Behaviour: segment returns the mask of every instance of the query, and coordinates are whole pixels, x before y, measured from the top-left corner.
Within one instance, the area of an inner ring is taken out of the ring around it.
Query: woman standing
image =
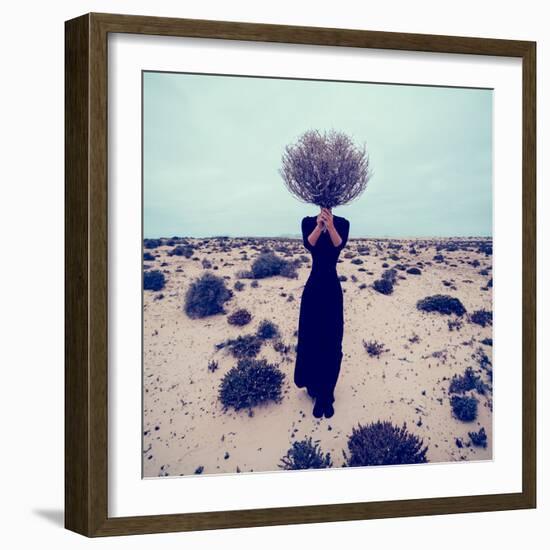
[[[312,267],[301,298],[299,321],[297,353],[294,376],[294,382],[299,388],[306,387],[309,395],[315,399],[313,415],[317,418],[334,416],[334,390],[339,375],[342,356],[342,345],[344,320],[343,309],[343,294],[336,267],[339,254],[347,242],[350,223],[344,217],[334,216],[329,208],[322,208],[317,216],[307,216],[303,218],[301,227],[304,246],[309,250],[312,256]]]

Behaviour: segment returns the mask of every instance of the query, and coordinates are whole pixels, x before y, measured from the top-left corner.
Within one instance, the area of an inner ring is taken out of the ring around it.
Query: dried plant
[[[279,465],[280,469],[289,470],[316,469],[332,468],[332,463],[330,453],[324,454],[320,448],[318,440],[313,441],[310,436],[306,439],[293,442],[292,446],[281,460]]]
[[[378,420],[364,426],[359,423],[357,427],[353,427],[352,432],[348,437],[348,444],[349,456],[343,451],[344,457],[346,461],[345,465],[350,467],[359,466],[410,464],[424,463],[428,462],[426,455],[428,449],[421,438],[408,432],[405,424],[401,427],[395,426],[391,422]]]
[[[219,398],[225,410],[232,406],[236,411],[246,408],[251,409],[256,406],[271,401],[278,403],[282,400],[282,385],[286,375],[280,371],[277,364],[270,364],[265,359],[241,358],[237,365],[224,375],[219,388]]]
[[[282,158],[282,167],[279,171],[289,191],[300,201],[330,208],[349,203],[361,195],[372,175],[369,158],[365,146],[358,148],[346,134],[332,130],[325,134],[317,130],[309,130],[300,136],[296,143],[286,146]]]

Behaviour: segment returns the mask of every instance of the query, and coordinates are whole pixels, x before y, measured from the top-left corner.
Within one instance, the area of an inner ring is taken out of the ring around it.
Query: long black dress
[[[336,267],[339,254],[347,242],[350,224],[347,219],[333,215],[334,225],[343,242],[337,248],[332,242],[328,230],[322,232],[313,247],[307,239],[316,224],[316,217],[305,216],[302,221],[302,234],[304,246],[312,253],[312,268],[303,290],[301,301],[299,319],[297,353],[294,375],[294,382],[300,388],[305,387],[321,402],[329,404],[334,401],[334,390],[339,375],[342,358],[342,345],[344,321],[343,306],[343,294]]]

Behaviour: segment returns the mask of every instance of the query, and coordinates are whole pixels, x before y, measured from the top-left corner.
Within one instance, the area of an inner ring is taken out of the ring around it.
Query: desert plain
[[[165,238],[144,249],[144,271],[162,271],[166,282],[161,290],[143,290],[143,477],[224,474],[243,472],[281,471],[281,460],[294,442],[311,437],[324,453],[330,453],[334,468],[343,466],[348,437],[354,427],[385,419],[420,437],[427,448],[427,463],[492,459],[492,401],[493,397],[492,322],[485,322],[492,311],[492,240],[482,237],[391,239],[350,238],[340,255],[337,268],[344,294],[344,356],[336,389],[333,418],[316,419],[312,414],[313,402],[306,392],[292,384],[301,293],[310,271],[311,259],[300,238],[219,237],[203,238]],[[225,408],[219,398],[221,380],[238,361],[221,342],[255,332],[264,319],[277,326],[278,336],[264,341],[256,357],[276,365],[284,375],[280,401],[263,403],[252,410]],[[188,287],[207,271],[223,279],[233,295],[224,304],[224,311],[201,318],[189,318],[184,307]],[[469,366],[482,383],[483,391],[468,391],[478,402],[476,419],[464,422],[453,414],[451,381],[463,375]],[[243,276],[259,255],[268,251],[293,264],[294,276],[277,275],[255,279]],[[418,310],[418,301],[435,294],[457,298],[466,310],[463,315]],[[392,293],[379,293],[374,284],[388,270],[396,270]],[[242,308],[250,312],[250,322],[242,326],[229,324],[228,317]],[[473,444],[470,434],[485,429],[486,446]],[[187,247],[188,255],[172,254],[176,246]],[[475,312],[482,311],[487,315],[476,322]]]

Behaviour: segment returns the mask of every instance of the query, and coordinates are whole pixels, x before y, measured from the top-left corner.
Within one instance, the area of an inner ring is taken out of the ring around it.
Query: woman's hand
[[[318,220],[318,224],[320,223],[325,226],[325,227],[329,230],[335,227],[334,226],[333,216],[330,210],[326,208],[322,208],[320,213],[317,218]]]

